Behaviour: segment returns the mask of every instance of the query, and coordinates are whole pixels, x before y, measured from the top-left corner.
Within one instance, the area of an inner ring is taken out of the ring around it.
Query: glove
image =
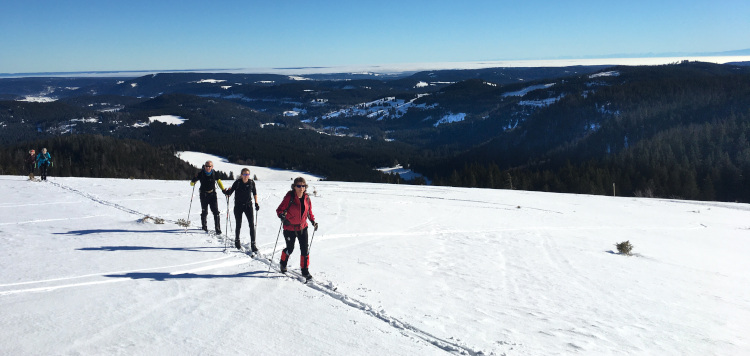
[[[312,222],[314,229],[314,231],[317,231],[318,229],[318,223],[314,221]]]
[[[226,195],[227,196],[229,196],[230,195],[228,191],[228,189],[225,189],[221,191]]]
[[[259,209],[259,204],[257,203],[255,203],[255,210],[258,211]]]
[[[191,181],[190,184],[192,186],[196,185],[195,184],[195,182]]]
[[[279,215],[279,217],[284,225],[290,225],[291,223],[286,217],[286,213],[283,213]]]

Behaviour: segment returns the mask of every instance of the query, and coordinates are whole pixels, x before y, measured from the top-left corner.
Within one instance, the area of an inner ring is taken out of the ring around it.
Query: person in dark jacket
[[[40,168],[41,180],[47,180],[47,175],[48,167],[52,166],[51,156],[47,149],[43,148],[41,153],[36,157],[36,165]]]
[[[196,182],[200,181],[199,193],[201,206],[201,222],[203,231],[208,231],[207,224],[208,207],[210,206],[214,219],[216,234],[221,234],[220,219],[216,191],[216,185],[223,189],[223,186],[221,180],[216,178],[216,174],[214,170],[212,161],[207,161],[202,168],[191,181],[191,186],[194,186]]]
[[[34,173],[36,162],[35,150],[31,149],[26,157],[24,161],[27,169],[28,175],[30,180],[34,180]]]
[[[280,269],[283,274],[288,270],[286,268],[289,257],[294,250],[295,240],[299,240],[300,250],[300,263],[302,274],[307,280],[312,278],[309,272],[309,266],[310,260],[308,247],[308,227],[307,220],[309,219],[316,232],[318,228],[314,215],[311,209],[311,204],[310,199],[306,191],[307,186],[304,178],[298,176],[292,185],[292,190],[288,192],[276,210],[277,216],[282,220],[284,232],[283,233],[286,243],[286,247],[282,252],[280,263]]]
[[[228,197],[236,192],[235,198],[234,213],[236,224],[235,237],[235,247],[241,250],[240,237],[240,233],[242,222],[243,213],[246,215],[249,226],[251,241],[251,250],[254,254],[258,251],[256,244],[256,234],[253,222],[253,199],[256,212],[259,208],[258,199],[255,183],[250,177],[250,170],[244,167],[241,171],[241,177],[235,181],[231,187],[224,190],[224,194]]]

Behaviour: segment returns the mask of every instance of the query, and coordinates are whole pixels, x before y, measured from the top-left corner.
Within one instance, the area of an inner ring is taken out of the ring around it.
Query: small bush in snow
[[[624,254],[630,256],[633,248],[633,246],[629,241],[625,241],[615,245],[617,249],[620,254]]]

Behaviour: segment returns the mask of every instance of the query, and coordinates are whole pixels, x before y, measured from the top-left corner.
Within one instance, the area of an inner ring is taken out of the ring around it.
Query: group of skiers
[[[224,188],[223,184],[214,171],[213,161],[207,161],[202,168],[191,181],[191,186],[195,186],[195,182],[200,182],[199,193],[201,208],[201,226],[204,231],[208,231],[207,220],[209,206],[214,217],[215,234],[221,234],[221,228],[216,190],[217,185],[228,199],[234,192],[235,196],[234,214],[236,223],[235,236],[235,245],[236,249],[242,249],[240,242],[240,232],[243,214],[247,217],[251,240],[251,253],[257,253],[255,228],[253,224],[253,206],[256,212],[260,209],[255,183],[250,177],[250,169],[242,168],[240,178],[234,181],[230,188]],[[293,180],[290,190],[282,200],[276,210],[276,215],[281,220],[286,246],[282,251],[279,265],[282,273],[286,273],[288,260],[295,248],[295,241],[299,241],[301,254],[300,259],[301,274],[307,279],[313,278],[308,271],[310,262],[308,238],[308,219],[316,232],[318,225],[313,214],[310,199],[306,191],[307,185],[304,177],[299,177]]]
[[[27,169],[30,181],[34,179],[35,168],[39,167],[41,176],[41,180],[46,180],[47,176],[48,168],[53,165],[50,154],[45,147],[41,151],[37,156],[34,149],[29,150],[29,155],[27,155],[24,161]]]

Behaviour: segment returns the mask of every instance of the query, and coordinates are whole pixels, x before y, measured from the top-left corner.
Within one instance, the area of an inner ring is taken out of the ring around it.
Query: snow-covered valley
[[[422,355],[450,354],[521,355],[579,354],[734,355],[750,354],[750,212],[748,204],[718,203],[495,190],[317,181],[311,204],[320,228],[313,238],[310,269],[316,283],[307,285],[276,272],[281,240],[270,272],[268,262],[225,248],[224,238],[198,232],[200,206],[187,181],[160,181],[50,177],[48,182],[31,182],[20,176],[0,176],[0,189],[5,197],[0,207],[0,307],[3,333],[0,355],[81,354],[280,354],[344,355],[359,354]],[[280,224],[274,212],[291,183],[287,180],[260,179],[257,183],[259,193],[258,246],[266,256],[272,255]],[[628,240],[634,245],[634,256],[618,255],[613,244]],[[227,201],[219,196],[222,226],[226,223]],[[187,218],[193,222],[187,234],[175,221]],[[292,271],[298,271],[299,247],[292,256]],[[245,246],[249,241],[245,220],[241,235]],[[164,225],[143,217],[164,218]]]

